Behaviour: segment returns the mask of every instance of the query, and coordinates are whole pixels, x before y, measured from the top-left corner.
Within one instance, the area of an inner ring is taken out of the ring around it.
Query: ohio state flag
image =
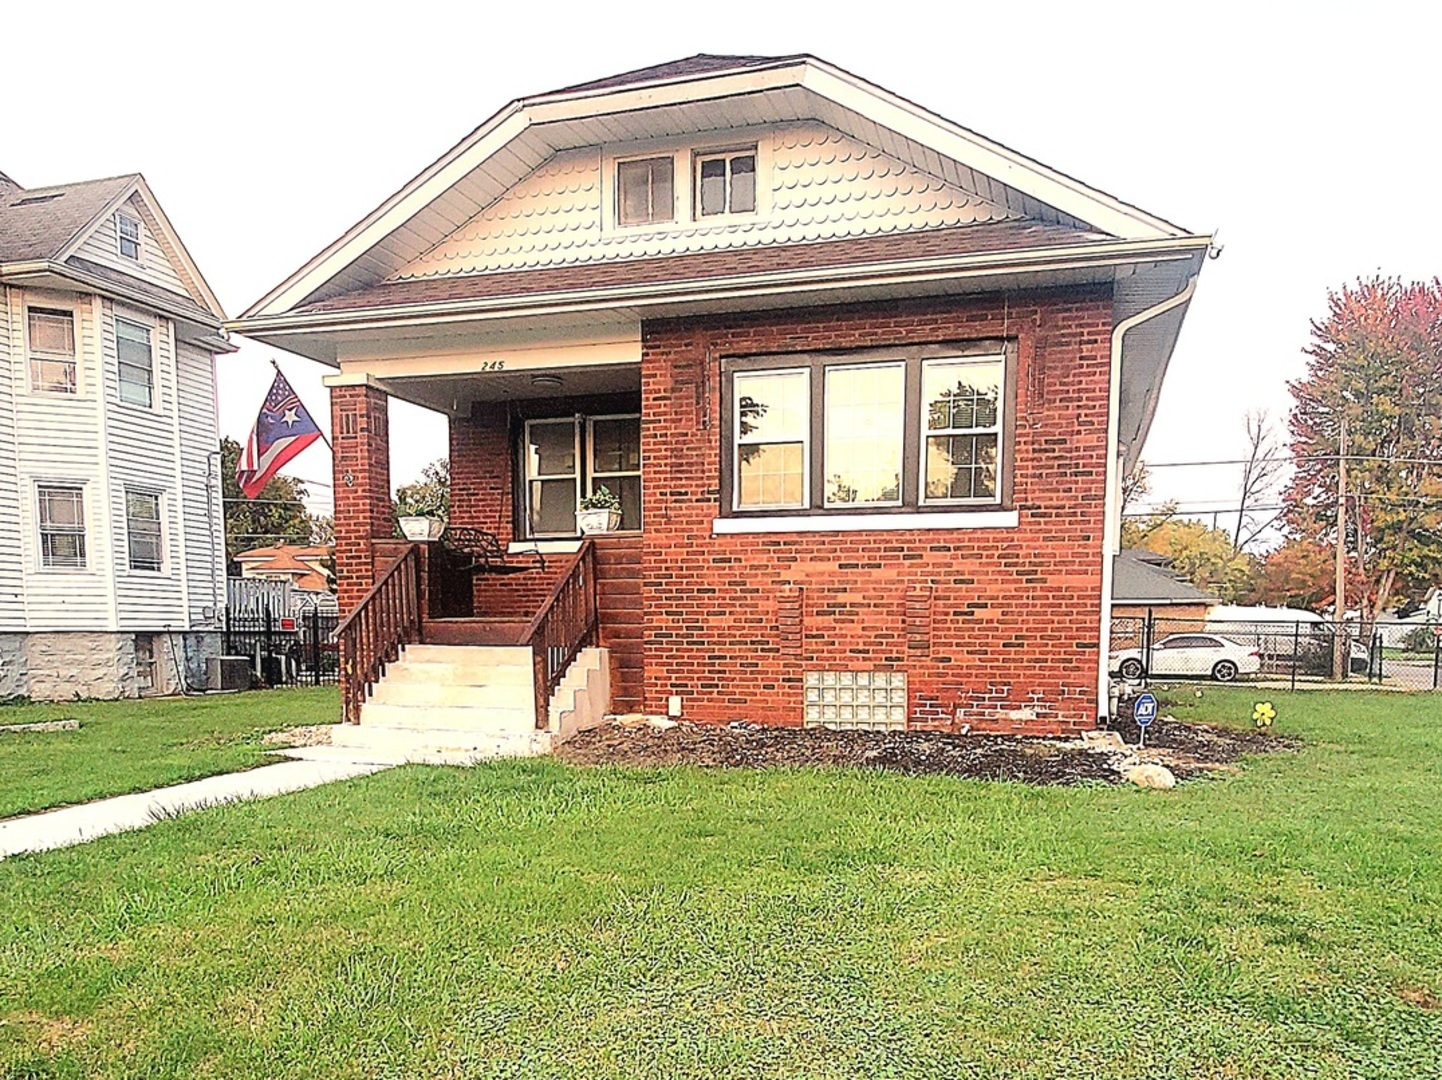
[[[274,381],[258,415],[255,425],[241,453],[237,469],[237,481],[247,498],[255,499],[271,478],[288,462],[321,437],[321,432],[281,372],[277,370]]]

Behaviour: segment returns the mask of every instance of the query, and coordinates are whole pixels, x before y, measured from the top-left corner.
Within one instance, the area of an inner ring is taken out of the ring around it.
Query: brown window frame
[[[985,513],[1014,509],[1014,478],[1018,352],[1016,339],[984,339],[898,347],[721,357],[721,438],[720,517],[737,518],[812,517],[867,515]],[[929,360],[978,358],[990,356],[1003,357],[1002,419],[998,468],[998,497],[993,501],[925,502],[922,491],[923,471],[922,363]],[[827,506],[825,500],[825,373],[827,368],[889,363],[904,363],[904,414],[901,501],[894,505],[847,504]],[[735,505],[736,457],[734,376],[738,373],[808,369],[810,374],[810,423],[807,436],[808,497],[806,507],[742,509]]]

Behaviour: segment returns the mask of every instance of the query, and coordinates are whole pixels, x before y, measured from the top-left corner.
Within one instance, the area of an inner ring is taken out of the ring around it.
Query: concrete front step
[[[499,666],[520,665],[529,666],[532,662],[532,651],[529,647],[509,645],[410,644],[403,647],[402,659],[407,661]]]
[[[528,708],[511,705],[402,705],[371,701],[363,704],[360,718],[362,727],[421,730],[431,727],[453,730],[497,734],[524,733],[534,729],[534,704]]]
[[[530,681],[489,684],[409,679],[394,681],[388,675],[374,688],[369,703],[417,707],[479,707],[491,709],[514,709],[529,713],[534,709],[534,687]]]
[[[499,735],[490,735],[474,731],[437,728],[414,730],[368,727],[361,725],[338,725],[332,736],[332,749],[359,754],[351,760],[383,760],[426,761],[438,756],[449,757],[460,755],[476,760],[543,755],[551,751],[550,733],[534,731]]]
[[[534,685],[534,674],[528,658],[526,664],[451,663],[405,659],[389,665],[381,683],[442,685],[480,687],[529,687]]]

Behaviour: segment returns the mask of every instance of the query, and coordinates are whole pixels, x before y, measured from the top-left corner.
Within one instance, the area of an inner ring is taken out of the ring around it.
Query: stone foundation
[[[23,698],[39,701],[58,701],[91,698],[106,699],[174,694],[183,691],[176,666],[184,673],[186,685],[190,690],[205,689],[206,657],[220,654],[220,635],[215,632],[151,633],[72,632],[0,633],[0,699]],[[153,660],[147,680],[144,643],[149,638]]]

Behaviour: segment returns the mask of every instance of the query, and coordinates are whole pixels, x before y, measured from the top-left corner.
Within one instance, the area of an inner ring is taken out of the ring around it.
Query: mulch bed
[[[556,757],[571,764],[646,767],[682,765],[735,768],[803,767],[868,767],[915,775],[945,775],[988,780],[1009,780],[1041,785],[1072,785],[1090,782],[1125,783],[1119,767],[1132,758],[1130,751],[1089,747],[1071,740],[990,735],[955,735],[920,731],[898,732],[838,731],[767,726],[738,722],[725,726],[682,722],[669,727],[655,727],[643,722],[610,723],[577,734],[554,751]],[[1223,728],[1192,722],[1158,720],[1148,731],[1145,759],[1166,765],[1181,780],[1228,768],[1244,755],[1290,748],[1297,744],[1267,733]],[[1112,726],[1134,748],[1138,729],[1128,714]]]
[[[1108,754],[1087,751],[1057,740],[990,736],[960,736],[926,732],[877,732],[787,728],[744,724],[721,726],[683,722],[662,731],[647,725],[625,726],[610,723],[578,734],[555,750],[556,757],[573,764],[587,765],[740,767],[747,768],[827,766],[873,767],[912,775],[937,774],[1054,785],[1076,784],[1089,781],[1118,782],[1120,778]]]

